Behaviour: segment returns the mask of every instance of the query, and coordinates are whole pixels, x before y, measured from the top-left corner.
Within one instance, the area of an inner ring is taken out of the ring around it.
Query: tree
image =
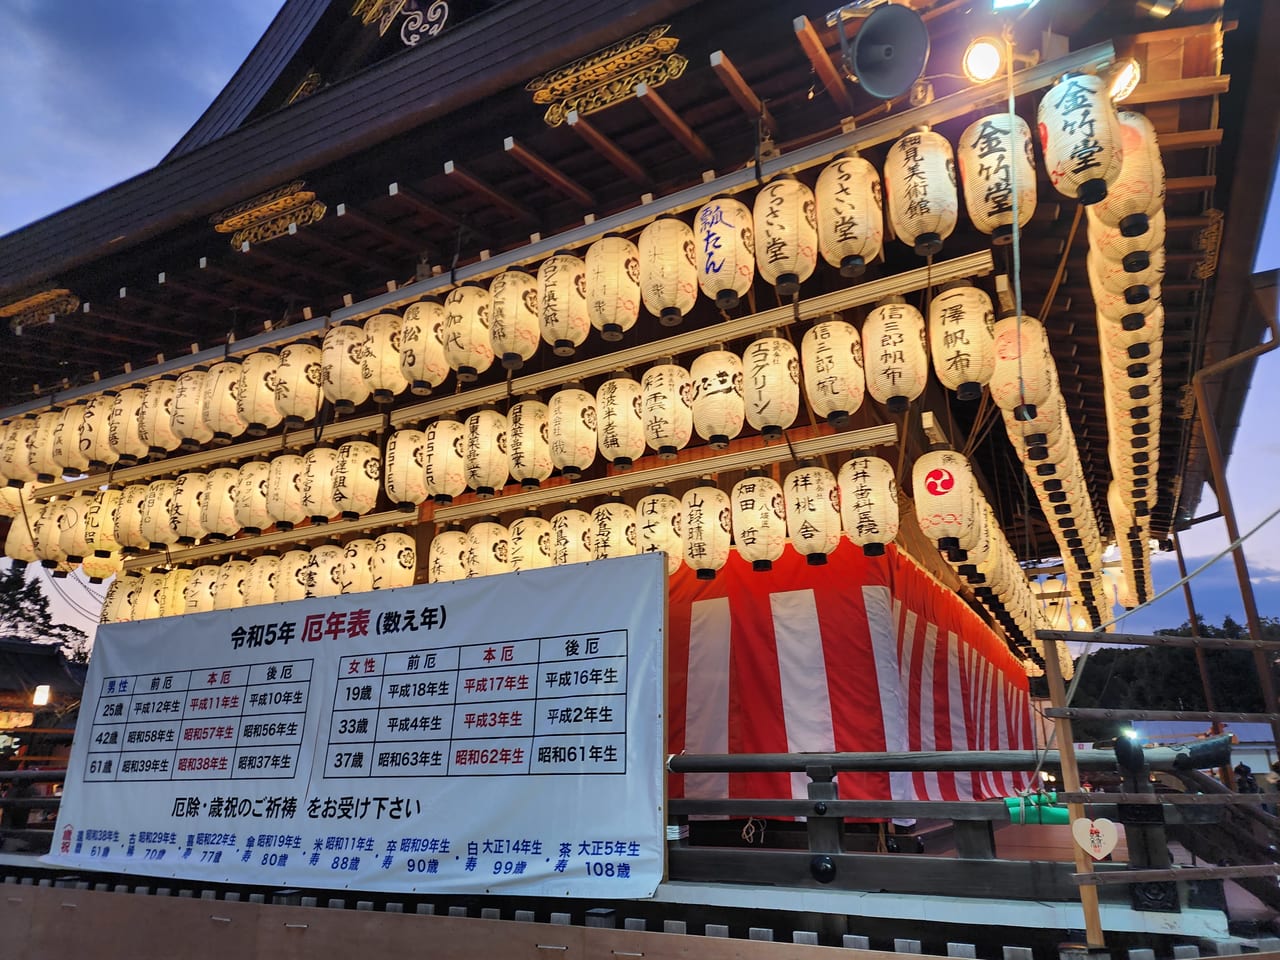
[[[0,636],[15,637],[39,643],[58,644],[68,659],[74,662],[87,662],[90,640],[83,631],[71,625],[54,622],[49,607],[49,602],[37,581],[26,579],[24,570],[12,566],[0,572]]]

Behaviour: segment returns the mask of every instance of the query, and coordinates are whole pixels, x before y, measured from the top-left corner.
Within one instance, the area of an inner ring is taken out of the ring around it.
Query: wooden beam
[[[529,224],[537,224],[537,217],[528,209],[506,196],[486,182],[458,165],[454,160],[445,161],[443,168],[446,177],[459,183],[466,189],[498,208]]]
[[[595,128],[575,111],[568,112],[567,123],[583,140],[630,179],[642,185],[648,184],[650,179],[642,167],[611,140]]]
[[[347,278],[322,271],[303,263],[264,251],[262,245],[251,245],[245,255],[283,271],[291,271],[315,283],[325,286],[347,290],[351,286]]]
[[[346,218],[369,232],[381,237],[394,245],[410,250],[416,257],[423,249],[425,245],[421,239],[386,226],[373,218],[355,209],[344,203],[339,203],[337,207],[337,217]]]
[[[706,144],[665,100],[660,95],[657,91],[644,82],[635,86],[636,97],[649,111],[652,116],[690,153],[701,162],[709,166],[714,164],[713,154]]]
[[[792,21],[797,39],[826,90],[838,107],[845,110],[852,110],[852,105],[847,85],[844,77],[835,67],[811,21],[806,16],[799,16]]]
[[[377,272],[382,279],[395,275],[395,272],[385,260],[373,256],[362,250],[350,245],[342,245],[328,239],[315,230],[300,230],[294,235],[305,243],[317,249],[325,251],[341,261],[361,264],[366,268]]]
[[[397,199],[409,205],[416,211],[429,219],[445,224],[456,229],[463,225],[463,221],[459,218],[431,201],[427,200],[423,195],[406,185],[393,181],[388,187],[388,195]]]
[[[595,207],[595,198],[574,180],[512,137],[505,137],[504,142],[504,150],[525,167],[546,182],[583,206]]]
[[[721,49],[710,54],[710,65],[726,89],[751,120],[760,119],[765,129],[770,133],[776,135],[778,131],[777,124],[765,103],[755,94],[726,54]]]
[[[1171,152],[1180,150],[1213,147],[1219,146],[1223,138],[1223,132],[1221,128],[1194,130],[1160,134],[1158,138],[1159,146],[1162,152]]]
[[[1224,94],[1228,91],[1230,84],[1230,74],[1216,76],[1184,78],[1180,80],[1140,83],[1136,88],[1123,102],[1125,108],[1135,105],[1153,103],[1164,103],[1172,101]]]
[[[210,262],[206,260],[203,269],[213,276],[218,276],[235,283],[239,283],[262,292],[270,296],[279,297],[286,301],[301,301],[307,298],[292,290],[241,272],[219,263]],[[235,310],[252,309],[246,301],[236,301],[229,309]],[[268,316],[275,316],[276,310],[266,310]],[[263,312],[260,308],[257,312]]]
[[[1081,873],[1072,875],[1072,880],[1081,887],[1123,883],[1127,884],[1171,880],[1223,879],[1227,878],[1280,876],[1280,862],[1271,864],[1215,866],[1206,867],[1180,867],[1161,869],[1131,870],[1101,874]]]
[[[167,276],[162,285],[192,298],[203,299],[229,308],[238,309],[245,308],[245,303],[220,293],[194,286],[183,281]]]
[[[1215,175],[1205,175],[1166,179],[1166,194],[1176,193],[1199,192],[1211,191],[1216,187],[1217,179]]]

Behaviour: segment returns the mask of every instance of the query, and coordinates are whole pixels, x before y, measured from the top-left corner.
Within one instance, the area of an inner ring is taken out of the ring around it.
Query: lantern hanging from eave
[[[236,360],[227,359],[211,366],[206,373],[201,411],[205,424],[212,432],[214,445],[227,445],[246,431],[247,424],[239,415],[239,394],[241,363]]]
[[[686,564],[695,571],[696,579],[703,580],[714,579],[717,572],[727,563],[732,547],[732,509],[729,496],[716,486],[704,485],[691,488],[681,497],[681,511],[683,534],[683,557]]]
[[[306,596],[309,598],[337,596],[341,593],[340,572],[345,555],[344,547],[334,544],[323,544],[311,550],[306,571]]]
[[[174,495],[170,508],[170,523],[176,536],[176,542],[181,545],[192,545],[205,536],[207,532],[202,522],[202,510],[207,491],[207,474],[198,472],[187,472],[177,476],[175,482]]]
[[[467,484],[481,498],[492,497],[505,487],[510,471],[508,448],[508,419],[496,409],[486,407],[476,411],[469,416],[465,425],[466,431],[464,449],[464,474]]]
[[[341,594],[349,594],[366,592],[373,589],[373,575],[372,564],[376,549],[376,542],[370,538],[359,538],[346,542],[343,549],[343,558],[338,567],[339,589]]]
[[[510,572],[509,549],[509,536],[507,528],[496,520],[488,519],[472,524],[468,529],[466,534],[468,542],[468,577],[480,577]]]
[[[166,582],[166,572],[152,570],[143,574],[142,581],[134,595],[131,619],[136,622],[158,619],[161,615]]]
[[[104,623],[122,622],[128,619],[131,612],[133,593],[141,578],[131,574],[121,574],[109,585],[104,600],[99,622]]]
[[[594,557],[599,560],[635,555],[637,551],[636,512],[617,495],[596,506],[591,513],[593,531]]]
[[[59,517],[59,546],[68,563],[78,564],[92,551],[88,541],[87,515],[93,500],[92,495],[81,493],[70,498]]]
[[[595,398],[576,384],[572,384],[552,395],[548,404],[550,452],[554,466],[566,477],[572,480],[579,479],[594,461],[597,448],[597,420]]]
[[[635,244],[618,234],[607,234],[589,247],[585,258],[587,305],[591,325],[600,332],[602,339],[609,342],[619,342],[625,333],[634,326],[638,318],[641,296],[640,252]]]
[[[214,596],[219,570],[218,565],[206,564],[193,568],[183,587],[181,602],[181,612],[185,614],[207,612],[213,609]]]
[[[302,478],[302,504],[304,510],[313,523],[327,523],[330,518],[338,514],[339,510],[333,499],[333,473],[337,460],[337,450],[329,447],[315,447],[303,456],[304,464]]]
[[[551,520],[553,534],[552,547],[552,557],[554,565],[567,565],[592,560],[594,555],[593,529],[590,514],[574,507],[570,507],[555,514]]]
[[[112,395],[104,393],[90,398],[85,403],[78,429],[78,446],[88,461],[88,469],[92,471],[105,470],[118,461],[118,455],[109,445],[109,415],[115,399]],[[8,475],[8,465],[10,438],[6,434],[4,452],[4,463],[0,464],[0,471]]]
[[[143,510],[149,491],[149,485],[144,483],[126,485],[121,492],[115,513],[114,537],[126,554],[138,553],[148,549],[151,541],[143,534],[142,527]]]
[[[491,300],[487,289],[476,284],[464,284],[451,291],[444,302],[445,317],[441,332],[446,363],[456,372],[459,383],[472,383],[493,364],[494,352],[490,338],[490,322]]]
[[[840,469],[838,479],[842,527],[848,539],[861,547],[865,556],[884,556],[886,545],[896,538],[899,525],[899,512],[896,480],[893,466],[881,458],[868,456],[850,459]]]
[[[105,555],[118,553],[122,546],[116,538],[116,516],[121,497],[120,489],[106,488],[93,495],[85,517],[86,533],[86,540],[92,552]]]
[[[554,355],[561,357],[572,356],[580,345],[584,343],[591,326],[587,302],[586,266],[583,260],[565,251],[560,251],[542,263],[538,272],[538,291],[537,296],[540,313],[540,330],[542,339],[552,346]]]
[[[682,511],[681,501],[667,492],[665,488],[658,488],[656,492],[641,498],[635,509],[637,529],[637,553],[663,553],[666,558],[666,567],[668,575],[676,573],[684,557]]]
[[[231,538],[241,530],[236,518],[235,501],[239,476],[237,468],[219,467],[208,471],[204,500],[202,504],[201,521],[211,540],[225,540]]]
[[[85,401],[77,401],[64,408],[60,422],[53,434],[53,459],[63,472],[73,474],[83,474],[90,468],[86,451],[79,446],[80,427],[86,408]],[[175,448],[177,442],[175,437],[174,442]],[[167,428],[167,414],[165,422]],[[4,480],[0,480],[1,487]]]
[[[185,589],[191,578],[193,572],[188,568],[175,568],[164,573],[160,602],[159,617],[179,616],[185,612]]]
[[[995,326],[995,365],[989,385],[993,401],[1003,410],[1012,410],[1019,419],[1034,417],[1038,406],[1047,402],[1059,391],[1057,372],[1044,326],[1034,317],[1013,315],[1001,319]]]
[[[1148,218],[1148,230],[1134,236],[1125,236],[1119,227],[1110,226],[1099,220],[1094,212],[1096,206],[1087,208],[1089,248],[1109,260],[1120,261],[1126,270],[1142,270],[1150,263],[1150,252],[1166,244],[1166,218],[1163,208]]]
[[[32,509],[35,502],[33,498],[34,483],[29,483],[22,486],[12,486],[4,485],[0,486],[0,517],[16,517],[21,516],[24,507],[28,512]]]
[[[693,384],[688,370],[675,363],[662,363],[649,368],[644,372],[641,382],[642,390],[641,407],[646,443],[664,459],[671,459],[688,444],[693,432],[692,404]]]
[[[1093,205],[1104,200],[1120,172],[1123,155],[1119,122],[1108,95],[1105,80],[1095,75],[1068,73],[1043,95],[1038,108],[1038,123],[1045,164],[1050,180],[1056,189],[1065,196],[1079,199],[1084,205]]]
[[[10,523],[6,536],[3,555],[13,561],[13,566],[21,570],[28,564],[38,562],[40,558],[36,555],[32,527],[40,509],[36,504],[30,503],[25,514],[20,514]]]
[[[266,553],[253,558],[249,564],[244,590],[246,603],[250,605],[259,605],[275,602],[276,580],[279,573],[280,559],[275,554]]]
[[[82,562],[81,569],[91,584],[99,584],[119,575],[123,572],[123,557],[119,552],[97,551],[86,556]]]
[[[338,449],[333,470],[332,498],[343,519],[351,520],[370,512],[376,504],[381,487],[381,451],[377,445],[366,440],[353,440],[342,444]]]
[[[1019,116],[1005,112],[985,116],[971,124],[960,137],[958,155],[959,176],[963,184],[965,203],[971,221],[978,230],[991,236],[995,244],[1009,243],[1012,239],[1015,198],[1019,227],[1025,227],[1033,215],[1036,204],[1036,174],[1030,126]]]
[[[367,319],[363,325],[367,340],[361,362],[361,374],[375,402],[379,404],[390,404],[396,395],[403,393],[408,385],[408,381],[401,368],[402,319],[394,313],[381,313]]]
[[[910,403],[922,394],[927,382],[929,362],[925,339],[925,323],[921,313],[900,298],[894,297],[881,302],[867,316],[862,327],[862,351],[867,390],[876,401],[886,405],[891,413],[900,414],[906,411]]]
[[[744,380],[743,362],[735,353],[721,349],[702,352],[693,361],[689,371],[693,384],[692,417],[695,430],[714,449],[724,449],[741,433],[745,419]]]
[[[238,609],[246,604],[245,588],[250,566],[249,561],[233,558],[220,564],[213,590],[213,610],[229,610]]]
[[[549,408],[535,397],[527,397],[511,405],[507,417],[507,437],[510,475],[525,489],[535,489],[550,476],[554,468],[550,447]]]
[[[171,522],[172,503],[176,493],[176,482],[170,479],[155,480],[147,485],[147,492],[141,508],[140,532],[147,548],[154,551],[164,551],[177,542],[177,532],[172,529]]]
[[[21,486],[22,481],[11,479],[5,471],[7,462],[4,451],[20,422],[19,418],[0,424],[0,488],[9,488],[12,482],[12,489],[17,489]]]
[[[884,176],[890,222],[897,237],[914,249],[918,256],[933,256],[941,250],[944,242],[953,232],[957,222],[959,202],[956,189],[954,157],[950,143],[940,134],[926,128],[902,136],[888,151],[885,162]]]
[[[649,224],[641,231],[638,244],[640,263],[640,288],[645,309],[658,318],[662,326],[677,326],[695,303],[698,290],[698,268],[696,264],[694,235],[689,226],[675,217],[660,217]]]
[[[510,370],[519,369],[534,356],[541,338],[538,304],[538,284],[536,278],[522,270],[510,269],[494,277],[489,286],[491,309],[490,342],[493,352],[504,368]]]
[[[806,396],[815,414],[826,418],[831,425],[840,428],[847,426],[851,415],[861,407],[865,394],[865,381],[861,334],[851,325],[833,315],[828,319],[815,324],[804,334],[800,350],[802,377]]]
[[[424,474],[426,434],[419,430],[406,428],[392,432],[388,439],[384,459],[384,487],[390,500],[402,511],[412,512],[429,497]]]
[[[1109,186],[1106,198],[1090,208],[1100,222],[1119,229],[1123,236],[1133,237],[1145,234],[1149,228],[1149,220],[1163,209],[1165,198],[1165,172],[1155,128],[1145,115],[1131,111],[1119,111],[1116,116],[1122,149],[1122,163],[1117,177]]]
[[[464,459],[466,432],[464,424],[452,419],[438,419],[429,424],[425,430],[424,457],[424,481],[429,494],[437,504],[447,504],[466,490]]]
[[[267,503],[268,512],[278,529],[285,531],[291,530],[310,516],[303,500],[303,486],[305,471],[305,458],[294,454],[281,454],[272,458],[269,465]]]
[[[967,459],[961,454],[952,450],[942,449],[927,452],[918,458],[912,469],[912,485],[917,518],[921,531],[943,551],[948,551],[953,559],[965,559],[958,556],[961,540],[970,537],[975,524],[978,498],[976,484]]]
[[[263,348],[246,356],[240,364],[239,375],[236,391],[236,414],[245,424],[245,433],[252,437],[262,437],[282,422],[282,415],[276,403],[277,378],[281,360],[277,352],[271,348]]]
[[[768,439],[778,439],[794,422],[799,410],[799,356],[794,346],[784,338],[775,335],[758,338],[747,347],[743,355],[743,396],[746,421]]]
[[[553,564],[553,547],[555,534],[551,523],[535,513],[517,519],[510,524],[508,544],[510,567],[513,572],[545,568]]]
[[[323,398],[321,386],[323,353],[320,346],[308,339],[283,346],[279,354],[279,362],[275,371],[275,404],[286,430],[296,430],[313,420],[318,414]]]
[[[336,412],[345,416],[369,398],[369,386],[363,376],[363,362],[368,338],[363,328],[355,322],[347,321],[329,328],[324,337],[322,351],[321,383],[324,398],[333,404]]]
[[[619,375],[603,382],[597,390],[595,398],[597,429],[597,443],[600,454],[618,469],[629,469],[644,455],[646,448],[644,423],[642,415],[643,386],[626,375]]]
[[[728,196],[719,196],[713,198],[700,208],[694,218],[696,272],[698,285],[704,295],[712,299],[719,310],[726,311],[735,308],[752,287],[755,274],[754,231],[751,210],[740,201]]]
[[[471,546],[466,534],[459,529],[449,529],[436,532],[430,544],[428,554],[428,578],[430,583],[450,582],[467,578],[469,574],[469,558]]]
[[[165,375],[147,382],[139,412],[139,435],[142,442],[146,444],[150,455],[161,457],[178,449],[181,439],[173,430],[172,418],[177,389],[177,378],[171,375]]]
[[[145,393],[143,388],[135,386],[125,388],[116,392],[109,418],[109,444],[118,456],[118,462],[123,466],[132,466],[147,456],[149,451],[147,445],[142,441],[139,431],[139,413]]]
[[[9,485],[18,486],[36,480],[36,473],[31,464],[29,452],[36,425],[36,417],[28,415],[8,424],[4,437],[4,446],[0,454],[0,471],[7,479]],[[104,395],[105,408],[108,412],[114,399],[113,395]],[[101,433],[104,443],[107,435],[104,421],[104,427]],[[117,456],[113,451],[109,451],[112,458]]]
[[[445,380],[449,372],[449,366],[445,358],[442,331],[446,314],[442,303],[434,298],[412,304],[406,308],[401,325],[399,363],[402,375],[408,382],[410,393],[417,396],[427,396]]]
[[[54,576],[65,572],[63,566],[68,559],[61,545],[61,534],[70,500],[60,500],[54,499],[45,504],[32,520],[32,535],[36,553],[43,567],[54,572]]]
[[[236,523],[247,533],[254,535],[259,534],[273,522],[268,506],[270,463],[264,460],[256,460],[243,463],[239,469],[234,506]]]
[[[276,572],[274,598],[275,602],[286,602],[306,598],[307,574],[310,561],[310,552],[300,549],[286,551],[279,559]]]
[[[841,276],[852,279],[862,276],[868,263],[882,254],[884,223],[882,204],[882,189],[880,176],[871,163],[857,154],[839,156],[826,165],[818,178],[815,189],[820,252],[827,263],[840,270]]]
[[[417,562],[416,542],[411,535],[396,530],[379,535],[376,539],[374,555],[371,563],[372,589],[390,589],[414,585]]]
[[[991,300],[983,290],[962,281],[944,286],[931,300],[929,308],[929,341],[934,370],[943,386],[955,391],[960,400],[974,400],[980,397],[982,388],[990,381],[995,365],[994,330],[994,312]]]
[[[784,490],[778,483],[762,472],[752,471],[735,485],[730,496],[731,504],[731,528],[734,542],[741,557],[752,564],[753,571],[768,571],[783,552],[788,536]]]
[[[816,268],[818,240],[815,198],[811,190],[803,183],[788,173],[773,179],[757,193],[752,212],[757,268],[761,277],[775,288],[779,297],[789,300],[798,295],[801,284],[811,276]]]
[[[787,526],[790,541],[797,552],[804,556],[809,566],[826,564],[828,555],[839,546],[841,534],[841,520],[838,485],[835,476],[828,470],[815,464],[802,462],[798,468],[787,475],[783,481]]]
[[[205,366],[197,366],[180,374],[176,382],[171,419],[171,429],[179,439],[180,449],[187,452],[195,451],[213,439],[213,431],[206,425],[203,414],[205,388],[208,372]]]
[[[61,408],[53,408],[37,415],[36,429],[33,435],[30,463],[36,473],[36,480],[42,483],[50,483],[61,476],[62,472],[61,466],[54,457],[55,449],[54,438],[62,422],[63,412]]]
[[[1088,252],[1086,264],[1092,290],[1101,290],[1113,296],[1121,296],[1129,304],[1142,303],[1151,298],[1151,291],[1160,289],[1165,274],[1166,258],[1164,248],[1158,247],[1148,253],[1147,266],[1139,270],[1128,270],[1121,261],[1107,259],[1092,248]]]

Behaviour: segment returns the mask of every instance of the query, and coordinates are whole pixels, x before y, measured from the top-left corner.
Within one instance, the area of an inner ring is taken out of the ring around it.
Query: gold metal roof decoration
[[[51,288],[22,298],[0,306],[0,317],[9,319],[11,328],[16,332],[20,332],[22,328],[36,326],[52,322],[52,316],[71,314],[80,308],[82,300],[66,288]]]
[[[678,38],[666,35],[671,26],[663,24],[654,26],[562,66],[527,83],[525,88],[532,92],[535,104],[549,104],[543,120],[550,126],[559,126],[565,122],[570,111],[586,116],[633,97],[636,85],[642,82],[653,89],[682,75],[688,63],[686,58],[674,52],[679,43]]]
[[[295,103],[312,95],[322,86],[322,78],[318,71],[312,68],[306,74],[286,100],[287,105]]]
[[[1194,274],[1199,279],[1207,279],[1216,275],[1224,227],[1224,216],[1222,210],[1212,209],[1204,211],[1209,223],[1197,234],[1196,247],[1204,256],[1195,266]]]
[[[425,0],[355,0],[350,15],[360,17],[363,25],[367,26],[377,21],[379,36],[384,36],[399,15],[403,14],[405,18],[401,24],[400,33],[401,41],[407,46],[414,46],[425,37],[433,37],[440,33],[448,19],[449,9],[446,0],[434,0],[424,7]]]
[[[231,233],[230,245],[239,251],[245,243],[260,244],[287,234],[292,223],[300,227],[317,222],[322,219],[327,211],[326,205],[316,200],[315,193],[305,189],[305,181],[297,180],[242,202],[213,215],[209,220],[217,233]]]

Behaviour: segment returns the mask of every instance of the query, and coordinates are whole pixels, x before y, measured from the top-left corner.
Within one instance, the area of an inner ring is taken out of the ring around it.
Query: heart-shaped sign
[[[1118,833],[1116,825],[1108,819],[1102,818],[1097,819],[1081,818],[1072,822],[1072,834],[1077,844],[1087,852],[1095,860],[1101,860],[1114,850],[1118,842]]]

